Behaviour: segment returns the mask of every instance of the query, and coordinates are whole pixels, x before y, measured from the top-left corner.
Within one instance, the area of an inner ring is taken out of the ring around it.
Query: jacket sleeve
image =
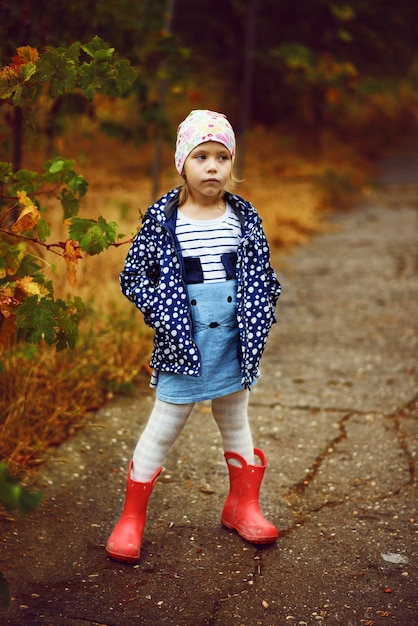
[[[269,287],[269,296],[273,309],[276,305],[282,290],[281,285],[277,277],[276,273],[271,264],[270,259],[270,250],[269,246],[264,230],[260,224],[260,228],[259,237],[260,237],[259,244],[260,249],[265,250],[264,264],[266,277]]]
[[[133,242],[126,258],[123,270],[120,275],[120,284],[122,293],[143,313],[145,322],[149,323],[148,318],[154,304],[160,276],[160,257],[164,248],[162,244],[163,230],[161,226],[150,219],[145,218],[144,222]]]
[[[277,303],[278,299],[281,294],[282,289],[281,285],[273,268],[269,262],[266,268],[266,273],[270,286],[270,296],[273,307],[275,307]]]

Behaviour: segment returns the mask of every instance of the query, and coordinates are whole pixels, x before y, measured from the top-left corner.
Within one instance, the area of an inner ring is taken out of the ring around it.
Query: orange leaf
[[[16,323],[15,325],[16,316],[14,313],[14,309],[19,305],[18,301],[7,293],[5,292],[0,293],[0,357],[9,343],[10,338],[16,333]]]
[[[14,309],[21,303],[9,293],[5,292],[0,293],[0,316],[5,319],[7,319],[13,315]]]
[[[39,59],[39,54],[37,49],[33,47],[29,46],[23,46],[17,48],[17,54],[12,57],[12,61],[10,65],[10,68],[18,73],[19,70],[22,65],[26,65],[30,62],[36,63]]]
[[[64,254],[64,258],[66,263],[67,271],[67,279],[70,285],[73,287],[76,285],[76,265],[79,259],[82,258],[82,255],[80,247],[77,241],[73,240],[67,240],[65,243]]]
[[[11,231],[17,233],[31,230],[36,227],[36,225],[40,217],[40,212],[27,195],[25,191],[18,191],[16,195],[20,204],[23,208],[18,218],[11,228]]]
[[[22,58],[26,63],[31,62],[35,63],[40,59],[39,53],[36,47],[28,46],[22,46],[17,48],[17,53],[18,57]]]
[[[47,290],[38,283],[33,280],[31,276],[26,276],[16,281],[15,286],[15,290],[14,294],[17,299],[21,301],[26,297],[35,295],[38,296],[47,295]]]

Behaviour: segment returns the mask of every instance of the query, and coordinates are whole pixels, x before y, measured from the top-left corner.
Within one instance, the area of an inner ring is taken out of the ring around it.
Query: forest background
[[[128,394],[147,381],[152,338],[135,308],[119,294],[118,276],[130,243],[148,205],[162,193],[181,183],[173,166],[173,148],[177,124],[195,107],[224,111],[236,129],[238,144],[237,176],[242,179],[235,191],[251,200],[259,210],[276,259],[314,233],[329,227],[328,212],[348,209],[373,186],[375,159],[416,128],[418,105],[418,4],[413,0],[227,0],[220,2],[184,0],[54,0],[3,0],[0,11],[0,455],[5,480],[18,471],[29,472],[44,460],[46,450],[71,436],[91,412],[117,394]],[[21,492],[9,508],[26,506]]]

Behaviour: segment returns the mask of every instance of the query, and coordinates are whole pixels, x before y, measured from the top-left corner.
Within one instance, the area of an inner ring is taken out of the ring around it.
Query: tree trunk
[[[157,136],[155,140],[154,149],[154,156],[152,168],[152,180],[151,203],[157,199],[160,191],[160,185],[161,169],[162,155],[163,139],[161,136]],[[167,6],[165,16],[164,28],[166,32],[171,33],[173,15],[174,11],[175,0],[167,0]],[[167,89],[167,79],[161,79],[159,86],[159,106],[162,112],[164,112]]]
[[[248,11],[246,23],[246,30],[244,46],[243,74],[238,105],[238,117],[236,130],[238,147],[235,168],[236,174],[238,178],[242,178],[244,169],[245,145],[245,140],[251,114],[251,97],[253,77],[256,34],[257,18],[261,0],[252,0],[251,4]]]
[[[15,172],[21,168],[22,162],[22,151],[24,131],[23,117],[23,113],[21,107],[14,107],[13,125],[12,154],[12,159],[13,171]]]

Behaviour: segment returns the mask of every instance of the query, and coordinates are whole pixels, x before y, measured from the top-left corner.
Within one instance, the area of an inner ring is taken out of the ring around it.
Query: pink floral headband
[[[185,161],[190,153],[194,148],[202,143],[210,141],[215,141],[224,145],[229,151],[234,162],[236,145],[234,132],[230,123],[225,115],[208,110],[192,110],[182,123],[178,126],[175,156],[175,162],[176,168],[180,175],[182,174]]]

